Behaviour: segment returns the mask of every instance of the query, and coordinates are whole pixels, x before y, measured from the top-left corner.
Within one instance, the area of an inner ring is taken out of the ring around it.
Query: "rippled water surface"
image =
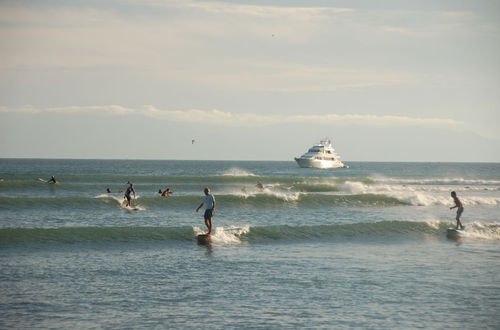
[[[327,328],[499,328],[498,307],[500,300],[500,164],[418,163],[382,163],[352,162],[349,169],[324,170],[302,169],[292,162],[160,161],[1,159],[0,167],[0,328],[201,328],[296,328],[300,327]],[[206,186],[212,188],[217,204],[214,220],[215,231],[210,245],[199,245],[195,236],[204,232],[202,212],[196,213]],[[455,225],[450,191],[455,191],[466,207],[462,219],[467,231],[459,236],[447,236],[447,229]],[[130,209],[124,206],[123,194],[128,182],[134,183],[137,194]],[[175,193],[163,198],[158,192],[168,187]],[[58,184],[45,183],[53,175],[57,177]]]

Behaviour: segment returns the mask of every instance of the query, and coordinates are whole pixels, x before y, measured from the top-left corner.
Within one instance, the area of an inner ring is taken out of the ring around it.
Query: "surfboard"
[[[47,181],[41,178],[38,178],[38,180],[42,182],[47,183]]]
[[[197,235],[197,238],[198,244],[205,245],[207,245],[211,243],[211,235],[209,234],[200,234],[202,235]]]
[[[140,208],[136,206],[137,207],[125,206],[124,207],[125,209],[129,211],[137,211],[141,210]]]
[[[460,236],[460,235],[465,233],[465,231],[464,229],[448,228],[447,231],[447,236],[450,237],[456,237]]]

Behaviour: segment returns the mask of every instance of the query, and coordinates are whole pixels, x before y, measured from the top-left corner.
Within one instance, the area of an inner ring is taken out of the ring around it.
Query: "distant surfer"
[[[124,196],[124,197],[127,201],[127,207],[131,207],[131,202],[132,196],[131,196],[133,192],[134,198],[136,197],[136,193],[132,183],[129,182],[129,186],[126,190]]]
[[[55,177],[53,175],[50,180],[46,181],[49,183],[55,183],[53,184],[57,183],[57,181]]]
[[[168,196],[174,192],[168,188],[166,188],[166,191],[165,189],[162,193],[161,188],[158,193],[161,194],[162,197],[164,197]]]
[[[456,219],[457,223],[456,225],[456,229],[460,229],[459,228],[463,230],[464,228],[460,220],[460,218],[464,210],[463,204],[462,203],[457,196],[456,192],[454,191],[451,192],[451,197],[452,197],[455,204],[455,206],[449,208],[451,209],[457,208]]]
[[[215,200],[214,196],[210,193],[210,190],[208,187],[204,188],[204,192],[205,196],[203,201],[198,207],[195,212],[198,212],[200,208],[204,206],[205,204],[204,222],[208,229],[207,235],[211,235],[212,226],[212,222],[211,220],[215,212],[216,203]]]
[[[107,187],[106,192],[108,193],[112,193],[109,187],[108,189]]]

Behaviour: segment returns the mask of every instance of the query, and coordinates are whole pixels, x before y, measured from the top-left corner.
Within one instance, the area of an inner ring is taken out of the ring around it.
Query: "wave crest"
[[[273,226],[216,227],[214,231],[213,242],[219,244],[238,244],[244,242],[253,243],[273,241],[308,240],[348,240],[381,239],[385,241],[389,238],[395,239],[400,238],[419,239],[423,237],[431,237],[442,238],[446,237],[446,230],[453,226],[453,222],[439,221],[426,222],[406,221],[382,221],[373,223],[339,224],[304,226],[277,225]],[[123,242],[172,241],[191,241],[195,239],[196,235],[204,233],[199,227],[99,227],[55,228],[6,228],[0,229],[0,246],[31,243],[52,243]],[[463,238],[494,240],[500,240],[500,223],[494,223],[488,224],[476,222],[467,225],[466,231]]]
[[[254,177],[257,176],[249,171],[236,167],[232,167],[220,175],[224,176],[243,177]]]

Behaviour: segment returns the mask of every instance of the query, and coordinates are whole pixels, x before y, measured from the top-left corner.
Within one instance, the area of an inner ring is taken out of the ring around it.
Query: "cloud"
[[[166,1],[152,0],[131,1],[137,5],[169,9],[177,8],[178,9],[187,9],[196,10],[211,14],[234,15],[240,15],[264,18],[283,18],[283,17],[302,20],[308,20],[328,17],[333,14],[338,14],[351,12],[354,10],[350,8],[324,7],[314,6],[310,7],[290,6],[254,5],[225,2],[211,1],[199,1],[181,0]]]
[[[193,89],[201,88],[227,91],[297,93],[327,92],[375,87],[428,85],[433,83],[435,74],[416,69],[406,63],[414,56],[399,56],[405,60],[404,66],[382,60],[394,57],[393,53],[388,54],[395,42],[393,35],[402,34],[401,41],[416,28],[406,24],[412,14],[398,14],[395,20],[388,12],[329,7],[260,6],[225,2],[175,1],[152,0],[144,1],[131,0],[113,6],[101,4],[83,5],[72,7],[47,5],[38,7],[13,5],[0,9],[0,43],[4,46],[0,59],[0,71],[5,70],[21,76],[29,74],[35,78],[41,69],[50,73],[52,77],[59,77],[71,71],[74,77],[90,72],[96,79],[105,80],[107,71],[118,72],[128,77],[113,83],[120,85],[125,80],[141,79],[155,86],[181,83]],[[401,54],[411,50],[411,46],[403,46]],[[151,14],[151,9],[157,9],[159,13]]]
[[[264,125],[277,125],[303,123],[304,124],[327,125],[360,126],[429,126],[453,128],[461,128],[465,123],[453,119],[439,118],[422,118],[405,116],[387,115],[353,114],[312,114],[294,115],[239,113],[216,110],[207,110],[192,109],[186,110],[162,110],[150,105],[137,108],[130,108],[117,105],[107,105],[105,106],[75,106],[46,108],[42,109],[29,106],[17,108],[0,107],[0,113],[41,114],[93,114],[113,116],[140,116],[149,117],[160,120],[173,121],[189,123],[202,123],[210,125],[236,127],[260,127]]]

